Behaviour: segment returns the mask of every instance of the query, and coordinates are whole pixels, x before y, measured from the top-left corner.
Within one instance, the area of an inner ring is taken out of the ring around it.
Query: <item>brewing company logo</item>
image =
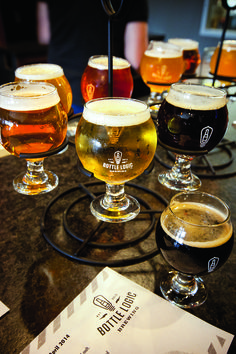
[[[89,100],[93,99],[95,88],[96,87],[92,84],[88,84],[86,87],[86,92]]]
[[[111,302],[108,300],[102,295],[97,295],[99,296],[94,297],[93,301],[94,305],[95,305],[102,308],[106,310],[113,311],[115,310],[115,306],[113,306]]]
[[[217,266],[219,262],[219,257],[214,257],[208,261],[208,272],[212,272]]]
[[[200,138],[200,147],[204,147],[209,141],[213,132],[213,128],[209,126],[204,127],[201,131]]]
[[[108,162],[104,162],[103,165],[104,168],[108,169],[112,172],[125,172],[129,169],[132,169],[133,167],[133,163],[129,163],[127,158],[124,158],[122,152],[118,150],[114,152],[113,158],[108,158]]]

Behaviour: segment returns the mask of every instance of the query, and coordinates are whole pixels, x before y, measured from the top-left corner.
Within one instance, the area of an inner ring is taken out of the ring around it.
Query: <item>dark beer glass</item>
[[[98,55],[90,57],[86,68],[82,76],[81,81],[81,92],[85,102],[87,102],[92,99],[100,98],[104,97],[108,97],[109,93],[108,84],[108,56],[102,55]],[[123,97],[130,98],[132,94],[133,90],[133,78],[131,72],[131,66],[129,62],[123,58],[113,57],[113,97]]]
[[[160,144],[168,150],[173,151],[176,155],[176,161],[171,171],[161,173],[158,177],[159,182],[172,189],[177,190],[195,190],[199,188],[201,183],[198,177],[191,173],[191,162],[194,156],[207,154],[210,151],[220,142],[224,135],[228,124],[228,112],[226,104],[226,93],[222,90],[202,85],[181,83],[172,85],[168,95],[161,105],[158,114],[158,140]]]
[[[199,43],[196,41],[191,39],[177,38],[169,38],[168,42],[178,46],[183,50],[184,68],[184,70],[183,75],[188,76],[192,76],[196,73],[196,69],[197,69],[201,61],[199,50]]]
[[[157,244],[164,258],[173,269],[162,281],[160,286],[163,296],[172,303],[185,308],[199,306],[206,300],[207,294],[203,281],[199,276],[208,274],[220,268],[227,260],[232,250],[234,241],[233,228],[230,218],[230,211],[227,205],[220,199],[210,194],[197,192],[183,192],[174,196],[171,200],[169,206],[162,212],[156,231],[156,238]]]
[[[157,142],[157,138],[155,126],[150,116],[150,112],[148,106],[143,102],[137,100],[122,98],[102,98],[86,102],[82,117],[78,123],[75,139],[75,143],[78,156],[81,162],[85,168],[93,173],[95,177],[106,183],[106,194],[100,196],[91,202],[90,207],[92,214],[101,220],[109,222],[124,222],[132,219],[138,215],[140,208],[138,201],[131,196],[124,193],[124,183],[133,179],[143,173],[145,169],[149,166],[154,156]]]
[[[67,79],[64,74],[64,72],[61,66],[55,64],[43,63],[39,63],[37,64],[31,64],[22,66],[17,68],[15,72],[15,81],[43,82],[44,81],[50,83],[56,87],[62,104],[66,113],[68,114],[71,108],[72,104],[72,90],[70,85]]]
[[[48,83],[40,82],[35,83],[23,82],[16,82],[3,85],[0,88],[0,141],[3,147],[10,153],[18,157],[22,154],[26,154],[39,153],[43,155],[47,152],[55,149],[62,144],[66,136],[67,130],[67,115],[62,107],[57,90],[54,86]],[[43,165],[44,158],[29,157],[27,160],[27,171],[21,174],[14,179],[13,184],[15,190],[20,193],[30,195],[38,194],[48,192],[55,188],[58,184],[58,176],[52,172],[44,170]]]

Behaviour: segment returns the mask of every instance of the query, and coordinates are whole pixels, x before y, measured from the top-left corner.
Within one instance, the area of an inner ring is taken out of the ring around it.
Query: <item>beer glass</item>
[[[182,192],[174,196],[171,200],[169,206],[162,212],[156,231],[156,238],[157,244],[164,258],[174,271],[169,272],[161,282],[160,287],[162,294],[168,300],[179,307],[188,308],[201,305],[206,300],[207,294],[204,283],[200,276],[208,274],[220,268],[227,260],[232,250],[234,241],[233,228],[230,218],[230,211],[228,206],[220,199],[210,194],[197,192]]]
[[[167,149],[174,152],[176,156],[176,160],[173,167],[170,171],[159,174],[158,179],[160,183],[171,189],[178,190],[197,190],[201,185],[200,179],[191,172],[191,162],[194,156],[206,154],[216,146],[220,142],[224,135],[228,124],[228,112],[226,104],[226,93],[222,90],[215,88],[196,84],[178,83],[172,85],[168,95],[162,103],[158,112],[158,143]]]
[[[183,53],[184,65],[184,70],[183,75],[186,76],[193,76],[196,72],[196,70],[200,63],[201,62],[199,50],[199,43],[196,41],[191,39],[175,38],[169,38],[168,42],[178,46],[182,49]]]
[[[109,93],[108,88],[108,56],[104,55],[97,55],[89,58],[87,66],[82,76],[81,81],[81,92],[85,102],[97,98],[108,97]],[[113,57],[113,97],[123,97],[130,98],[132,94],[133,90],[133,78],[131,72],[131,66],[129,62],[123,58]]]
[[[149,106],[162,102],[164,92],[169,89],[172,83],[178,82],[182,75],[184,67],[183,59],[182,50],[181,48],[172,44],[159,41],[155,41],[151,40],[150,43],[141,60],[140,69],[140,73],[143,80],[145,84],[149,87],[151,92],[148,101]]]
[[[225,77],[234,78],[236,81],[236,64],[235,66],[236,60],[236,40],[225,40],[223,43],[219,64],[217,72],[217,75]],[[211,58],[210,66],[211,74],[214,74],[219,51],[220,44],[218,44]]]
[[[44,63],[35,64],[25,65],[20,67],[16,69],[15,74],[15,81],[27,81],[32,82],[37,81],[44,82],[42,81],[48,82],[52,84],[56,87],[65,111],[68,114],[70,111],[72,103],[72,90],[70,85],[67,79],[64,74],[63,68],[58,65],[54,64]]]
[[[14,179],[13,184],[15,190],[20,193],[30,195],[48,192],[53,189],[58,185],[58,178],[54,173],[44,170],[43,165],[43,157],[36,158],[35,156],[30,157],[30,154],[38,153],[43,154],[60,146],[63,142],[66,136],[67,128],[67,114],[62,108],[57,90],[54,86],[48,83],[43,83],[16,82],[10,83],[0,86],[0,121],[1,145],[10,153],[18,157],[22,154],[29,154],[29,159],[27,156],[27,172],[21,174]]]
[[[140,175],[150,164],[154,156],[157,142],[157,138],[155,126],[150,116],[150,112],[148,106],[143,102],[137,100],[124,98],[115,98],[109,97],[89,101],[85,104],[83,114],[78,124],[75,139],[75,143],[78,156],[84,168],[93,173],[95,177],[106,183],[106,194],[100,196],[93,200],[90,206],[91,211],[94,216],[101,220],[112,223],[123,222],[130,220],[136,217],[140,210],[140,206],[137,200],[124,192],[124,183]]]

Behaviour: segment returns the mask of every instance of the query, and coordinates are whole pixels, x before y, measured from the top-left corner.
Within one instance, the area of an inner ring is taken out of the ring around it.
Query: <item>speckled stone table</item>
[[[77,163],[77,158],[74,146],[70,145],[64,153],[45,159],[45,166],[59,175],[59,185],[53,192],[38,196],[25,196],[17,193],[13,190],[12,179],[25,168],[25,161],[12,156],[2,157],[0,161],[0,204],[1,208],[0,221],[0,299],[11,310],[0,319],[0,352],[5,354],[12,353],[19,353],[82,291],[103,267],[99,264],[91,265],[72,260],[56,251],[45,239],[42,235],[41,226],[41,219],[46,207],[51,200],[62,192],[75,187],[80,183],[96,181],[87,177],[78,170]],[[236,246],[226,264],[216,272],[204,277],[208,290],[208,300],[201,306],[188,311],[194,315],[232,334],[236,334]],[[169,268],[157,250],[156,255],[140,263],[124,266],[116,266],[114,269],[123,275],[157,294],[161,295],[159,288],[160,279]],[[234,160],[228,168],[229,176],[218,177],[214,179],[210,177],[201,177],[202,183],[201,190],[214,194],[225,200],[231,207],[233,224],[236,228],[236,163]],[[146,241],[131,247],[113,251],[101,249],[84,250],[82,256],[86,258],[89,254],[95,260],[109,261],[136,257],[155,250],[155,227]],[[138,229],[142,228],[144,216],[140,216],[138,221],[115,226],[110,226],[100,235],[95,235],[95,241],[101,243],[116,242],[136,235]],[[150,174],[141,176],[132,182],[161,194],[168,202],[175,192],[167,189],[158,183],[157,176],[164,167],[157,160]],[[65,232],[62,227],[62,214],[68,200],[74,200],[75,196],[73,191],[61,205],[56,206],[56,210],[51,211],[52,216],[47,223],[50,232],[54,233],[54,239],[67,248],[68,239],[64,242]],[[78,204],[73,211],[72,220],[73,225],[77,223],[81,237],[87,233],[94,221],[88,208],[89,202],[85,201],[82,205]],[[153,209],[163,209],[165,205],[146,192],[137,190]],[[235,131],[231,126],[227,136],[235,140]],[[236,341],[235,338],[228,353],[236,353]],[[165,161],[167,152],[160,150],[160,155]],[[236,154],[236,147],[232,144],[232,154]],[[133,188],[127,186],[127,190],[133,192]],[[231,106],[230,113],[234,114]]]

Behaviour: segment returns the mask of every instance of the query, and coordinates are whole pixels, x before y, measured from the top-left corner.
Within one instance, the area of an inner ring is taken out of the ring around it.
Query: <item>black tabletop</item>
[[[0,300],[11,310],[0,318],[0,353],[19,353],[83,290],[106,264],[128,278],[161,296],[159,284],[169,267],[159,253],[155,243],[155,224],[165,205],[176,192],[168,189],[158,183],[157,174],[165,169],[164,165],[172,164],[172,159],[163,148],[158,147],[153,170],[132,181],[135,185],[126,185],[126,191],[140,198],[142,209],[156,210],[153,218],[148,214],[141,214],[137,220],[118,225],[102,224],[99,231],[94,232],[97,222],[90,213],[89,206],[90,200],[84,192],[84,187],[91,189],[93,193],[104,189],[104,185],[96,184],[97,180],[86,176],[79,171],[75,148],[71,143],[63,153],[45,158],[45,167],[56,173],[59,178],[59,186],[51,192],[37,196],[27,196],[16,193],[12,185],[13,178],[25,169],[25,160],[12,156],[0,157],[0,203],[1,207],[0,224]],[[208,292],[208,297],[204,305],[187,311],[194,315],[232,334],[236,334],[236,246],[226,264],[217,271],[204,277]],[[223,149],[223,156],[218,150],[211,156],[215,164],[230,159],[230,163],[222,170],[217,167],[214,177],[210,168],[198,170],[202,183],[201,190],[219,196],[231,206],[233,224],[236,228],[236,163],[234,159],[236,151],[235,144],[229,144],[230,151]],[[83,240],[93,232],[95,236],[86,249],[80,250],[81,242],[68,235],[64,228],[65,224]],[[235,140],[236,130],[232,128],[236,103],[229,103],[230,121],[229,130],[226,135],[231,141]],[[228,353],[236,353],[236,342],[235,338]],[[42,219],[43,215],[46,236],[42,234]],[[46,207],[53,199],[53,203],[45,216]],[[147,237],[143,236],[146,226],[150,229]],[[113,249],[113,243],[118,243],[121,247]],[[126,239],[131,240],[131,244],[126,244]],[[141,241],[135,241],[140,235]],[[106,249],[107,243],[112,246]]]

